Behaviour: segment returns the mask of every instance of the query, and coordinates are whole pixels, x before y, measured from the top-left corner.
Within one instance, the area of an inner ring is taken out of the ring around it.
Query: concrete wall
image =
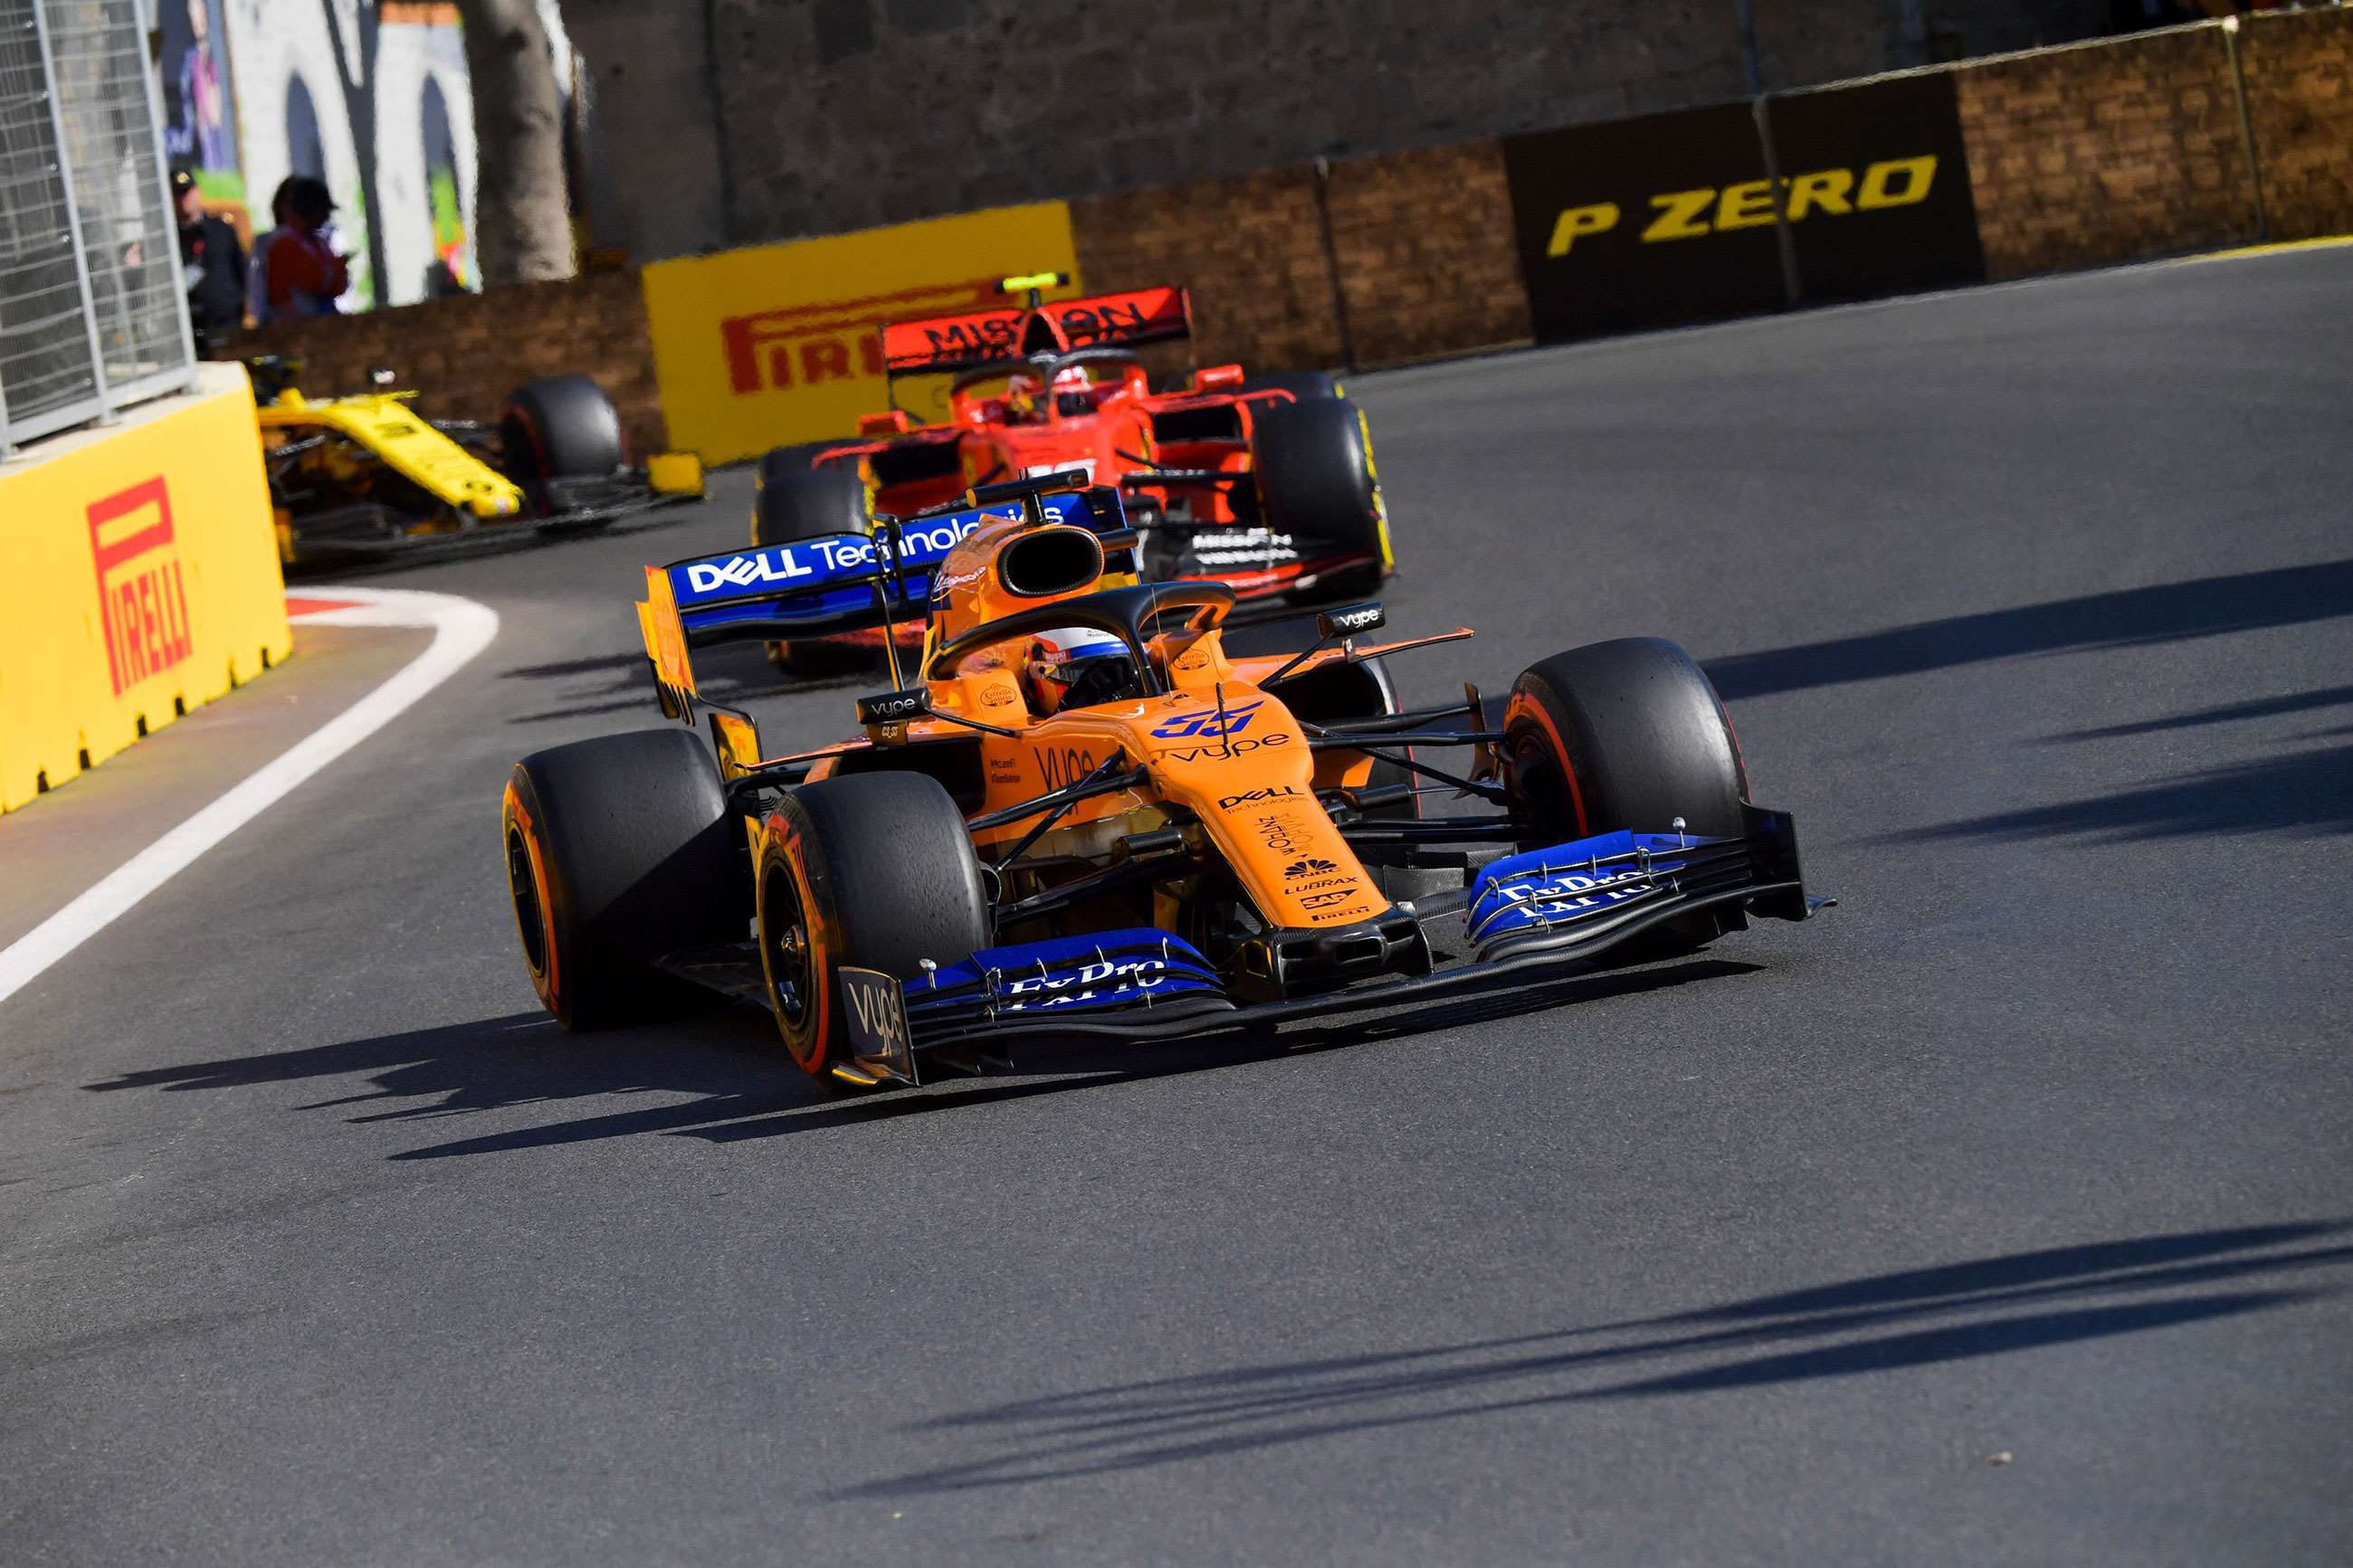
[[[485,295],[465,294],[352,316],[280,323],[255,331],[236,348],[239,357],[275,353],[304,361],[299,384],[312,396],[367,389],[366,372],[375,364],[395,368],[400,387],[420,389],[419,411],[431,417],[495,420],[514,386],[541,376],[576,372],[592,376],[617,405],[634,459],[666,446],[641,282],[633,269],[505,289]]]
[[[591,240],[595,245],[622,247],[638,262],[722,248],[730,243],[726,178],[706,12],[702,5],[653,5],[645,0],[563,0],[565,31],[581,59],[592,124]]]
[[[1082,198],[1175,181],[1239,177],[1273,165],[1416,149],[1739,97],[1746,79],[1731,1],[1642,6],[1540,0],[1198,0],[1183,5],[1110,5],[1090,0],[713,0],[697,6],[648,6],[639,0],[565,0],[566,26],[593,80],[608,196],[596,237],[627,246],[638,260],[1056,196]],[[1756,0],[1763,84],[1775,89],[1923,63],[1936,55],[2063,41],[2104,26],[2105,0]]]

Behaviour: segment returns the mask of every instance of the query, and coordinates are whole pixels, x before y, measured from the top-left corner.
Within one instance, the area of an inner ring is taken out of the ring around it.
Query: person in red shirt
[[[339,314],[336,300],[349,286],[348,260],[332,250],[322,232],[335,207],[325,184],[313,177],[290,176],[273,200],[273,210],[282,218],[261,259],[266,283],[264,293],[269,320]]]

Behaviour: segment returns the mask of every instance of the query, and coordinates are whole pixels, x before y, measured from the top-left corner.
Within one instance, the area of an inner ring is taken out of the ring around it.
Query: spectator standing
[[[186,169],[174,169],[171,180],[178,219],[180,250],[191,321],[199,354],[208,354],[231,341],[242,324],[247,295],[247,259],[231,225],[206,210],[194,177]]]
[[[258,256],[263,279],[256,319],[269,321],[339,314],[336,300],[350,285],[348,260],[334,251],[323,233],[335,206],[322,181],[296,174],[282,183],[273,199],[273,215],[279,224]]]

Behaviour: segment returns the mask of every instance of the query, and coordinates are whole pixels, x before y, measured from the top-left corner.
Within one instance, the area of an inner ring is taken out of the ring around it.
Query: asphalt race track
[[[802,1080],[755,1014],[575,1040],[541,1017],[517,955],[494,832],[503,772],[526,749],[658,721],[635,643],[636,567],[740,540],[748,478],[671,529],[374,579],[481,598],[505,627],[476,664],[0,1007],[0,1557],[11,1563],[2324,1563],[2353,1557],[2353,247],[2121,271],[1362,376],[1407,569],[1387,598],[1397,629],[1484,628],[1398,668],[1410,696],[1435,699],[1584,640],[1649,632],[1689,644],[1730,699],[1761,801],[1795,811],[1829,917],[1727,940],[1704,957],[1552,986],[1535,1012],[1479,1000],[1214,1047],[1050,1060],[1050,1070],[858,1100]],[[753,694],[777,751],[835,737],[862,681],[789,695],[738,649],[708,683]]]

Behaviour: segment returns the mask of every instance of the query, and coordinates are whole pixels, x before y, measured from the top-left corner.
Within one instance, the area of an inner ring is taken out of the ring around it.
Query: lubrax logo
[[[1223,797],[1217,803],[1219,810],[1228,810],[1242,805],[1270,800],[1282,797],[1301,795],[1303,792],[1293,785],[1270,787]]]
[[[1786,221],[1795,224],[1819,213],[1839,216],[1918,205],[1928,198],[1937,170],[1937,157],[1926,155],[1873,163],[1859,170],[1832,167],[1784,179]],[[1773,224],[1774,216],[1773,181],[1757,180],[1730,185],[1664,193],[1648,198],[1653,213],[1639,237],[1643,243],[1656,243]],[[1571,254],[1577,240],[1618,229],[1623,214],[1617,203],[1602,202],[1561,209],[1554,225],[1546,254],[1556,258]]]
[[[166,480],[160,475],[90,504],[87,512],[112,690],[116,695],[186,660],[194,651],[189,613]]]

